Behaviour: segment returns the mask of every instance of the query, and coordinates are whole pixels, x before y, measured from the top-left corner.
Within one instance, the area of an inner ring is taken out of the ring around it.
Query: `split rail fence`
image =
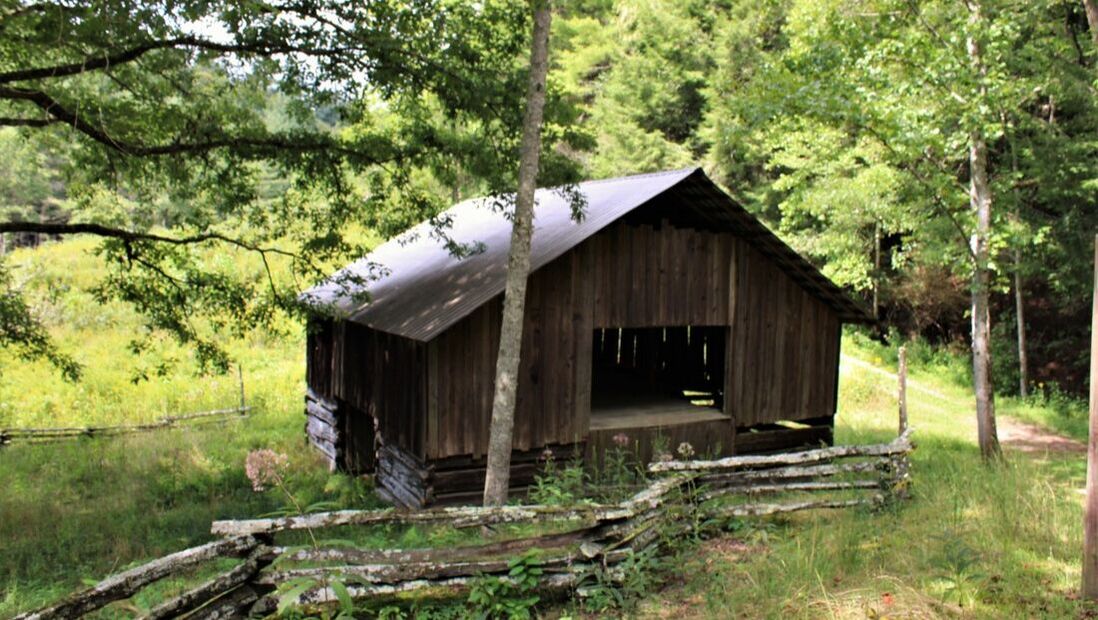
[[[93,438],[117,436],[184,426],[195,426],[204,424],[221,423],[233,419],[247,416],[252,408],[246,405],[242,372],[238,371],[240,404],[236,407],[175,415],[165,416],[151,422],[135,424],[77,427],[29,428],[0,428],[0,448],[15,443],[42,444],[81,438]]]
[[[425,591],[434,598],[464,595],[478,578],[508,579],[509,560],[529,550],[538,548],[539,588],[544,591],[573,591],[582,596],[591,575],[600,574],[612,582],[622,576],[619,564],[633,554],[661,550],[666,542],[702,524],[718,524],[724,520],[806,510],[877,506],[907,497],[910,483],[909,456],[914,447],[907,430],[888,444],[831,447],[777,455],[729,457],[717,460],[660,462],[648,466],[654,480],[642,490],[621,503],[565,506],[519,505],[496,507],[453,507],[418,510],[346,510],[281,518],[214,522],[211,530],[220,540],[182,551],[118,574],[50,606],[17,617],[22,620],[79,617],[129,597],[155,581],[190,570],[221,557],[243,558],[241,564],[153,608],[145,618],[242,618],[275,612],[279,599],[278,586],[312,580],[307,588],[294,588],[293,602],[306,607],[337,602],[336,580],[356,599],[382,599],[403,593]],[[460,529],[513,523],[545,523],[550,533],[471,546],[417,549],[366,549],[341,546],[280,546],[274,541],[278,533],[346,526],[445,525]],[[759,497],[785,495],[765,503]]]

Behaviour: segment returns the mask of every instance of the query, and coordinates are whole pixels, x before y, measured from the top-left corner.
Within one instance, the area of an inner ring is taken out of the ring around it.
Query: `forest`
[[[858,302],[877,322],[843,329],[835,444],[882,442],[895,436],[897,350],[904,344],[910,369],[911,423],[917,438],[911,503],[885,509],[733,520],[720,535],[683,544],[677,561],[646,559],[636,578],[592,598],[499,607],[416,601],[349,612],[359,617],[568,617],[1089,617],[1098,610],[1079,591],[1095,235],[1098,225],[1098,4],[1092,0],[488,0],[262,1],[0,0],[0,439],[5,429],[147,424],[167,416],[248,404],[251,411],[225,432],[206,426],[40,445],[0,444],[0,617],[28,612],[122,569],[209,540],[209,522],[288,510],[381,507],[369,481],[328,472],[302,440],[306,324],[313,311],[298,294],[422,220],[458,258],[478,250],[450,239],[444,209],[461,200],[551,186],[699,166],[735,200]],[[551,13],[540,145],[526,140],[532,41],[538,9]],[[368,548],[458,545],[467,533],[413,526],[347,537]],[[287,456],[285,483],[263,491],[245,472],[245,456],[265,448]],[[205,575],[191,575],[94,617],[139,617]],[[579,501],[585,474],[567,467],[539,483],[541,501]]]

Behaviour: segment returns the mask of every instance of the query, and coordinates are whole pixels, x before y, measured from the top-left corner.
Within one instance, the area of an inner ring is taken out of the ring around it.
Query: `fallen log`
[[[252,585],[242,585],[212,601],[208,604],[182,617],[188,620],[243,620],[250,617],[249,608],[259,600],[261,595]]]
[[[271,555],[281,557],[282,561],[313,562],[335,562],[345,564],[372,564],[395,563],[438,562],[478,559],[507,554],[518,554],[534,548],[546,550],[558,549],[581,543],[590,534],[591,528],[582,528],[566,532],[478,545],[449,548],[403,549],[381,549],[375,550],[351,548],[303,548],[290,551],[284,548],[271,548]]]
[[[371,585],[345,584],[349,594],[354,599],[373,597],[389,596],[417,591],[429,590],[432,595],[454,597],[467,593],[480,577],[456,577],[445,579],[433,580],[425,579],[409,581],[398,584],[381,584]],[[593,570],[594,566],[584,565],[576,565],[576,571],[546,575],[539,582],[538,591],[549,592],[569,590],[575,587],[578,582],[580,572]],[[304,606],[329,604],[337,602],[338,598],[332,588],[327,586],[319,586],[305,592],[298,597],[296,604]],[[514,583],[514,578],[500,575],[499,580]]]
[[[705,511],[707,516],[716,517],[738,517],[761,516],[815,509],[831,509],[878,505],[883,503],[883,495],[877,494],[869,498],[845,500],[831,500],[813,501],[783,504],[750,504],[732,505],[709,508]]]
[[[277,585],[291,579],[306,577],[320,581],[350,577],[352,581],[373,584],[394,584],[423,579],[433,580],[456,577],[469,577],[499,573],[506,573],[509,569],[510,558],[505,557],[500,559],[450,562],[423,561],[415,563],[350,565],[283,569],[262,574],[257,578],[256,583],[267,585]],[[567,566],[578,558],[574,551],[537,558],[537,565],[543,568],[553,568]]]
[[[804,466],[795,466],[756,470],[747,470],[712,473],[704,475],[698,478],[699,485],[719,486],[733,484],[737,484],[754,481],[759,482],[782,480],[791,482],[800,480],[824,478],[845,474],[856,474],[880,471],[887,467],[888,462],[884,460],[875,460],[854,463],[830,464],[823,464]]]
[[[735,485],[709,490],[701,494],[701,502],[723,496],[741,494],[746,496],[792,492],[804,492],[880,489],[884,483],[879,480],[856,480],[852,481],[801,482],[774,484],[746,485]]]

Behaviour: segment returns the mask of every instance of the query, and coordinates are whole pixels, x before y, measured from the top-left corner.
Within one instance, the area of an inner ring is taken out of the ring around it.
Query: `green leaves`
[[[389,236],[441,211],[453,193],[503,193],[514,190],[525,78],[529,15],[526,1],[492,0],[485,2],[380,0],[363,5],[324,1],[278,0],[272,4],[197,0],[145,2],[138,6],[117,0],[97,0],[77,5],[40,4],[3,9],[0,26],[0,128],[9,124],[28,135],[65,144],[60,194],[74,201],[61,210],[29,209],[51,189],[44,177],[0,175],[0,196],[9,185],[18,196],[12,209],[0,202],[0,224],[17,217],[34,221],[66,221],[77,212],[82,220],[111,225],[123,233],[99,250],[112,271],[94,290],[100,299],[129,302],[146,317],[148,334],[169,334],[194,349],[203,370],[224,370],[229,362],[222,338],[277,324],[304,311],[295,294],[363,253],[378,235]],[[544,141],[543,185],[572,182],[580,175],[572,154],[590,144],[590,137],[574,128],[578,112],[551,84]],[[218,240],[178,243],[124,238],[154,229],[165,238],[192,239],[214,232]],[[252,262],[248,270],[209,257],[218,252],[229,261]],[[23,154],[27,159],[43,155],[34,148]]]

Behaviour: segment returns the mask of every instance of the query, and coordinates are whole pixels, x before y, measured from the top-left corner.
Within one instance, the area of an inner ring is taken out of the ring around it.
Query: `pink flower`
[[[541,453],[541,459],[545,461],[551,461],[554,455],[552,450],[547,446]]]
[[[282,478],[288,465],[288,456],[269,449],[253,450],[247,455],[245,463],[245,471],[248,478],[252,483],[253,489],[258,492],[264,491],[267,485],[278,483]]]
[[[694,456],[695,452],[693,446],[688,442],[681,442],[676,451],[683,460],[688,459],[693,456]]]
[[[618,433],[612,437],[612,442],[620,448],[626,448],[629,444],[629,438],[627,434],[623,433]]]

